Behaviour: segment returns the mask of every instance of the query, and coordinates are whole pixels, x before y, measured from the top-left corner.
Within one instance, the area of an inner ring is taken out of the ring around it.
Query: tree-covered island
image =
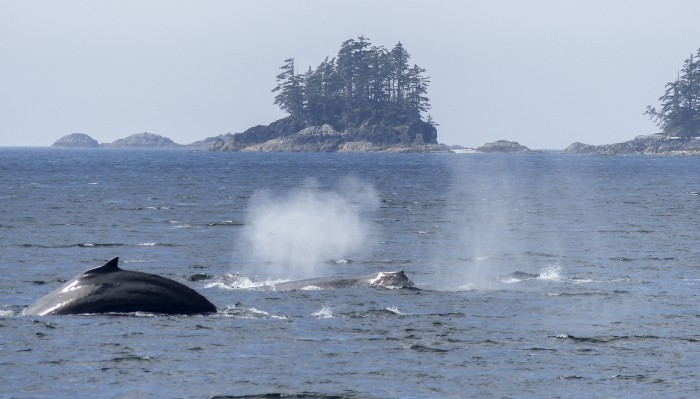
[[[573,143],[565,151],[571,153],[613,155],[640,154],[689,155],[700,155],[700,48],[695,54],[691,54],[684,62],[676,80],[666,84],[664,94],[658,99],[659,107],[648,106],[645,113],[661,129],[661,133],[638,136],[632,140],[620,143],[601,145],[590,145],[579,143]]]
[[[293,57],[284,61],[274,89],[274,103],[290,115],[267,126],[255,126],[245,131],[214,142],[209,149],[216,151],[267,151],[340,152],[381,151],[415,152],[446,151],[445,147],[438,145],[436,125],[426,112],[431,108],[427,93],[430,81],[423,68],[409,63],[410,55],[400,42],[390,50],[380,46],[374,46],[366,37],[343,41],[336,57],[327,57],[315,68],[309,67],[305,73],[299,73]]]

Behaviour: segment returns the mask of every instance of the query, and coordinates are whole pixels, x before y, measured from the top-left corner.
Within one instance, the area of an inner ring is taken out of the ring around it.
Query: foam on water
[[[539,274],[540,275],[538,279],[542,280],[557,281],[562,281],[561,271],[561,267],[558,265],[552,265],[554,266],[549,266],[542,269]]]
[[[315,317],[321,319],[330,318],[334,317],[332,309],[328,307],[324,307],[321,309],[311,314],[312,317]]]
[[[247,277],[234,273],[228,273],[219,278],[215,281],[205,284],[204,288],[219,288],[227,290],[253,289],[266,288],[270,288],[277,284],[278,284],[287,280],[277,280],[255,281]]]
[[[405,316],[406,314],[398,309],[398,307],[392,306],[388,307],[384,308],[391,313],[402,316]]]
[[[311,285],[303,287],[299,290],[304,291],[312,291],[323,290],[323,288],[316,286]]]

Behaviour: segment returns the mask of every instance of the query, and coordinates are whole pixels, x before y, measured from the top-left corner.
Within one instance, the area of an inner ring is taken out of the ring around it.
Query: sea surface
[[[256,154],[163,150],[0,148],[0,398],[234,398],[238,397],[441,398],[487,397],[510,398],[691,398],[700,396],[700,157],[619,157],[577,156],[554,153],[528,155],[446,154]],[[23,316],[23,309],[70,278],[117,255],[123,268],[159,274],[186,284],[209,298],[219,309],[216,314],[197,316],[132,315]],[[403,269],[418,288],[351,288],[274,292],[273,283],[309,277],[366,274]],[[508,275],[517,270],[538,276],[528,280]],[[205,279],[189,281],[196,274]]]

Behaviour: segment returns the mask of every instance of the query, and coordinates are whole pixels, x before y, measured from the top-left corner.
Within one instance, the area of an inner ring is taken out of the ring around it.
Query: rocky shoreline
[[[141,148],[146,149],[169,148],[191,148],[210,151],[253,152],[377,152],[403,153],[418,152],[422,153],[441,152],[451,152],[447,146],[437,142],[437,134],[434,126],[422,121],[418,121],[410,125],[400,126],[363,126],[342,132],[336,131],[331,125],[315,126],[304,126],[289,118],[284,118],[267,125],[259,125],[237,134],[227,134],[209,138],[186,145],[177,144],[167,137],[150,133],[138,133],[111,143],[99,143],[88,135],[81,133],[76,133],[65,136],[56,141],[51,147],[78,148]]]
[[[351,153],[473,153],[515,153],[526,154],[539,153],[515,142],[500,140],[474,149],[437,143],[436,134],[424,125],[392,127],[361,127],[342,132],[337,131],[329,125],[304,127],[298,130],[299,126],[289,120],[283,119],[266,126],[256,126],[238,134],[227,134],[209,138],[186,145],[177,144],[167,137],[150,133],[138,133],[111,143],[99,143],[91,137],[82,133],[75,133],[62,137],[54,143],[51,147],[76,148],[133,148],[148,149],[171,148],[188,148],[206,151],[249,152],[328,152]]]
[[[170,148],[186,148],[209,151],[258,152],[330,152],[353,153],[367,152],[390,153],[455,153],[459,154],[482,153],[531,154],[543,153],[511,141],[499,140],[474,148],[438,144],[436,140],[432,143],[425,143],[424,135],[411,132],[410,127],[394,128],[362,128],[340,133],[329,125],[305,127],[289,134],[288,129],[298,128],[288,121],[281,120],[267,126],[257,126],[238,134],[226,134],[208,138],[185,145],[179,144],[166,137],[150,133],[138,133],[111,143],[99,143],[87,134],[75,133],[59,138],[51,147],[74,148],[134,148],[147,149]],[[659,133],[650,135],[640,135],[629,141],[614,144],[592,145],[577,142],[568,146],[562,153],[569,154],[606,155],[647,155],[700,156],[700,137],[677,137]]]
[[[590,145],[577,142],[570,145],[563,152],[573,154],[614,155],[670,155],[685,156],[692,155],[696,156],[700,155],[700,137],[677,137],[664,134],[640,135],[631,140],[619,143],[600,145]]]
[[[216,140],[208,147],[208,151],[263,152],[391,152],[397,153],[414,152],[450,152],[446,145],[438,144],[434,138],[432,143],[425,143],[425,132],[419,131],[420,127],[412,127],[384,128],[370,127],[350,129],[344,132],[339,132],[329,125],[305,127],[295,132],[297,126],[288,127],[279,125],[289,124],[294,122],[281,120],[268,126],[259,126],[249,129],[245,132]]]

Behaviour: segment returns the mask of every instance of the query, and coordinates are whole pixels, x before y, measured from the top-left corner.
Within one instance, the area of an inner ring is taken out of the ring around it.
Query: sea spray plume
[[[365,249],[373,227],[366,215],[378,208],[379,200],[374,188],[355,179],[342,179],[334,189],[321,189],[316,183],[308,183],[302,188],[277,196],[268,191],[257,192],[252,196],[248,213],[248,219],[244,233],[253,259],[268,268],[267,272],[278,276],[283,274],[287,277],[309,277],[317,274],[317,268],[328,260],[346,258]]]
[[[446,223],[439,233],[442,237],[437,243],[434,249],[434,264],[438,265],[443,272],[431,284],[440,289],[502,289],[502,284],[497,284],[497,276],[513,271],[516,260],[512,255],[518,252],[518,244],[513,235],[513,218],[517,212],[518,204],[517,191],[513,191],[513,182],[503,159],[491,157],[480,157],[476,158],[459,158],[449,163],[452,169],[450,185],[446,195],[448,206],[444,209]]]
[[[557,263],[564,257],[562,245],[562,232],[571,231],[570,216],[566,213],[553,213],[551,203],[554,198],[564,198],[571,195],[570,188],[579,186],[570,182],[567,176],[562,174],[555,159],[524,156],[489,156],[457,158],[452,164],[452,176],[447,202],[454,205],[445,209],[447,224],[442,234],[447,237],[440,245],[439,251],[450,261],[445,267],[457,279],[461,278],[464,286],[473,289],[504,289],[499,278],[516,270],[532,273],[546,264]],[[530,174],[539,176],[539,179],[523,179],[521,170],[526,170]]]

